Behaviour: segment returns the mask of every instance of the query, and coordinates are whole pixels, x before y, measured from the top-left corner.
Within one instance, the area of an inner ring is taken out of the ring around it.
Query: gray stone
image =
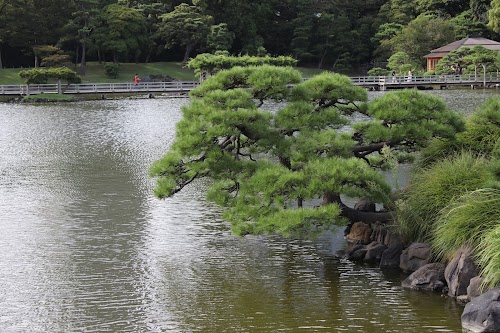
[[[389,246],[382,254],[380,262],[380,267],[383,268],[395,267],[399,267],[400,263],[400,257],[402,253],[403,249],[403,244],[396,244],[398,245]]]
[[[364,258],[366,254],[367,250],[366,246],[359,244],[354,246],[347,252],[347,258],[352,261],[362,261]]]
[[[426,264],[430,263],[431,259],[431,248],[429,244],[425,243],[413,243],[402,252],[400,259],[400,267],[403,271],[408,272],[413,272]]]
[[[471,250],[465,247],[463,247],[457,251],[450,262],[446,267],[445,272],[445,277],[449,288],[448,295],[454,297],[462,295],[467,295],[467,288],[469,285],[471,279],[479,274],[479,270],[477,266],[474,262],[471,256]]]
[[[482,333],[491,333],[500,332],[500,288],[495,288],[475,298],[467,304],[461,317],[462,326],[467,332]]]
[[[379,262],[382,256],[382,254],[387,248],[386,246],[380,243],[376,242],[371,242],[367,247],[367,251],[365,255],[364,260],[366,262]]]
[[[476,276],[470,280],[469,286],[467,288],[467,297],[469,301],[483,294],[482,284],[484,279],[480,276]]]
[[[342,259],[347,257],[347,254],[345,250],[339,250],[334,253],[334,257],[337,258]]]
[[[405,279],[402,283],[402,287],[411,289],[416,290],[421,290],[436,291],[440,292],[445,286],[444,270],[445,268],[444,264],[438,263],[431,263],[423,266],[418,269]]]

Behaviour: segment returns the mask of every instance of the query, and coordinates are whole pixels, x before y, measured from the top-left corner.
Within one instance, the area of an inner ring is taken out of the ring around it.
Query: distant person
[[[412,72],[410,69],[408,72],[408,80],[409,82],[412,81]]]
[[[139,74],[135,74],[134,79],[134,85],[138,85],[138,84],[140,80],[139,76],[137,75]]]
[[[395,82],[395,79],[396,73],[394,69],[391,74],[392,76],[392,81]]]

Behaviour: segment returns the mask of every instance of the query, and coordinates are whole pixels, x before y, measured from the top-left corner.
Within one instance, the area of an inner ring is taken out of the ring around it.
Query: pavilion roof
[[[436,49],[432,50],[430,54],[426,55],[425,58],[443,57],[445,55],[450,52],[458,49],[462,47],[473,47],[479,45],[491,50],[500,51],[500,43],[492,40],[481,37],[471,36],[472,37],[467,37],[451,43]]]

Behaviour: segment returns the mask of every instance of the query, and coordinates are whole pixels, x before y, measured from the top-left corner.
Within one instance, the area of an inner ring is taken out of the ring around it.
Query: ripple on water
[[[314,241],[255,236],[235,237],[220,216],[220,210],[203,199],[204,182],[195,183],[176,197],[161,201],[152,197],[153,182],[147,175],[149,166],[165,152],[173,140],[175,124],[180,118],[180,107],[187,101],[180,99],[154,99],[87,102],[44,106],[0,105],[0,229],[0,332],[11,332],[345,332],[452,331],[457,328],[459,310],[445,300],[428,295],[407,293],[399,288],[400,277],[387,276],[376,268],[333,259],[332,254],[343,245],[342,234],[333,232]]]

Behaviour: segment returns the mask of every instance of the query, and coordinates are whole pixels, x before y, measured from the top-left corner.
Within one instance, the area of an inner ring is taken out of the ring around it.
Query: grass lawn
[[[192,81],[197,80],[192,70],[187,68],[183,67],[182,63],[174,62],[149,63],[147,64],[141,63],[137,64],[133,63],[126,63],[120,64],[120,73],[118,78],[114,79],[110,79],[105,75],[104,64],[95,62],[88,62],[86,74],[82,76],[83,82],[96,83],[131,82],[136,73],[141,77],[160,74],[169,76],[175,79],[183,81]],[[0,69],[0,84],[21,84],[25,82],[17,75],[24,68],[7,68],[5,69]],[[299,67],[298,70],[302,72],[304,78],[309,78],[322,72],[322,70],[313,68],[305,68]]]

